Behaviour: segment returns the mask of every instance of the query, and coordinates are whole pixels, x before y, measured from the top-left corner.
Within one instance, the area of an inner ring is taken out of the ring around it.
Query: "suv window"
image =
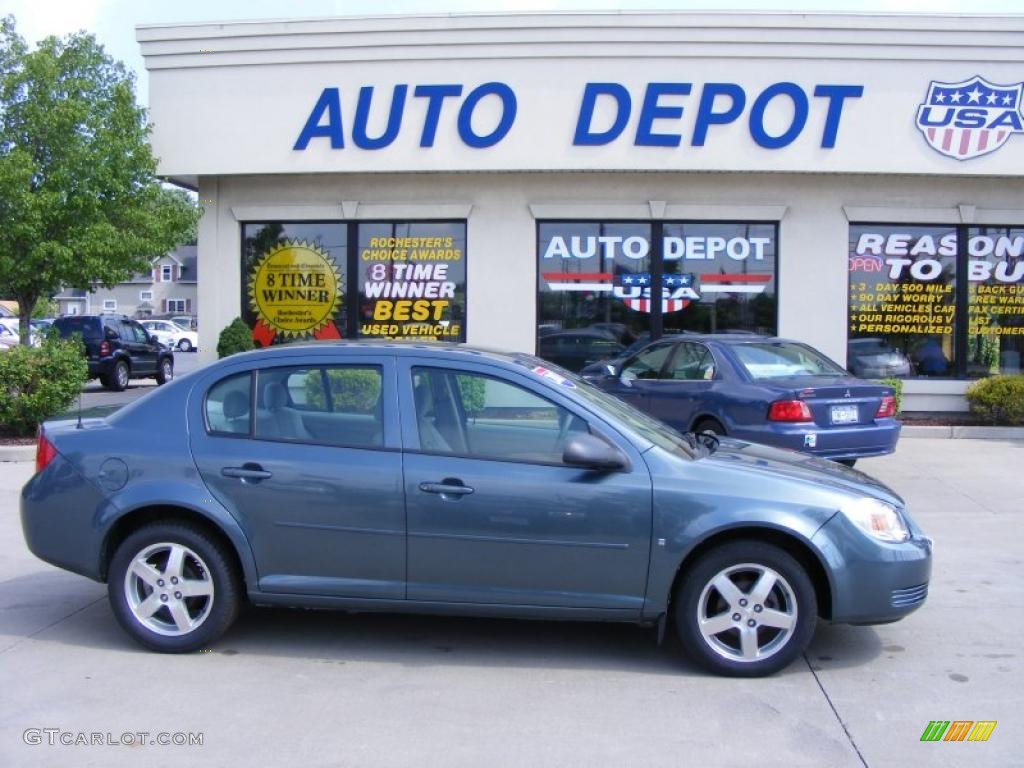
[[[134,337],[135,341],[141,343],[150,344],[149,334],[139,323],[132,321],[122,321],[128,334],[127,338],[130,339]]]
[[[67,338],[76,333],[81,334],[84,341],[93,341],[101,339],[100,323],[94,318],[77,316],[67,316],[56,319],[53,323],[61,337]]]
[[[412,372],[417,426],[421,449],[428,452],[458,455],[484,459],[561,464],[566,440],[574,432],[590,432],[587,422],[569,411],[520,386],[481,374],[444,369],[415,367]]]

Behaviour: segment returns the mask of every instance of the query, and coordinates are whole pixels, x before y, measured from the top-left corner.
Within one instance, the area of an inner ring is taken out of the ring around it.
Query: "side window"
[[[708,348],[701,344],[685,342],[679,344],[669,369],[666,373],[666,378],[676,380],[710,380],[714,375],[715,370],[714,361]]]
[[[586,421],[567,410],[524,388],[506,381],[481,374],[444,369],[413,368],[413,379],[416,419],[421,449],[427,452],[458,455],[482,459],[560,464],[565,442],[573,433],[590,431]]]
[[[232,376],[222,380],[211,387],[207,395],[205,408],[207,429],[210,434],[247,435],[251,434],[251,374],[245,373]]]
[[[125,322],[126,330],[134,336],[135,341],[142,343],[149,344],[149,334],[141,325],[135,322]]]
[[[358,448],[378,448],[383,446],[382,381],[381,368],[374,366],[318,366],[270,369],[258,373],[257,384],[256,438],[295,441]]]
[[[623,369],[621,375],[625,380],[642,379],[657,379],[666,360],[674,345],[673,341],[653,345],[632,359]]]

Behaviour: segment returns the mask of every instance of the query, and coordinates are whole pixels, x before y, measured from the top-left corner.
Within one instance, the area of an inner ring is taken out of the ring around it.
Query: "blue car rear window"
[[[844,370],[827,358],[808,347],[801,344],[781,342],[763,342],[731,345],[734,355],[750,376],[755,380],[797,376],[842,376],[847,375]]]

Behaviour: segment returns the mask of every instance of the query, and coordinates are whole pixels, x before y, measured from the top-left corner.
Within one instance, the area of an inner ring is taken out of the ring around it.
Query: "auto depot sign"
[[[859,84],[815,84],[807,90],[795,82],[775,82],[751,94],[739,83],[649,82],[637,93],[619,82],[588,82],[583,86],[571,139],[572,146],[601,146],[621,141],[647,147],[705,146],[717,126],[742,123],[757,146],[772,150],[783,149],[803,137],[826,150],[835,147],[846,100],[861,98],[865,87]],[[505,82],[488,82],[477,85],[449,84],[394,85],[389,97],[373,85],[361,85],[350,122],[346,122],[339,87],[323,88],[292,148],[303,152],[315,139],[327,139],[332,149],[344,149],[348,134],[351,145],[364,150],[382,150],[392,145],[404,130],[413,132],[423,149],[435,146],[440,122],[445,119],[464,146],[482,150],[499,144],[515,127],[519,100],[513,88]],[[484,100],[492,101],[492,119],[479,128],[473,117]],[[384,129],[371,136],[370,116],[375,107],[388,115]],[[408,100],[422,100],[426,107],[419,120],[405,118]],[[773,120],[768,115],[773,108],[781,113]],[[814,104],[814,126],[808,126]],[[598,117],[599,104],[605,113]],[[631,120],[635,108],[638,118]]]

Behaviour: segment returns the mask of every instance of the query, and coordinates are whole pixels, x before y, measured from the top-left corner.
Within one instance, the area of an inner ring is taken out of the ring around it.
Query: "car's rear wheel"
[[[837,462],[848,467],[853,467],[856,463],[857,459],[841,459]]]
[[[677,588],[674,604],[676,629],[683,648],[691,659],[713,672],[734,676],[760,676],[773,673],[785,667],[805,650],[813,634],[817,616],[817,602],[814,588],[804,568],[787,552],[775,546],[755,541],[735,541],[711,550],[697,560]]]
[[[709,432],[717,436],[724,436],[727,434],[725,429],[719,421],[713,418],[703,418],[695,426],[693,431],[698,434],[704,432]]]
[[[181,338],[178,343],[178,349],[182,352],[186,353],[192,351],[192,345],[190,341],[186,338]]]
[[[118,360],[109,374],[106,378],[105,386],[114,391],[123,391],[128,387],[130,379],[130,369],[128,364],[122,360]]]
[[[223,634],[233,621],[239,609],[241,589],[238,576],[227,553],[201,529],[185,523],[158,523],[143,527],[132,534],[119,546],[111,562],[108,581],[108,595],[115,616],[126,632],[141,644],[155,651],[174,653],[194,651],[210,644]]]
[[[171,359],[166,356],[159,361],[156,376],[157,385],[162,385],[172,380],[173,378],[173,363]]]

